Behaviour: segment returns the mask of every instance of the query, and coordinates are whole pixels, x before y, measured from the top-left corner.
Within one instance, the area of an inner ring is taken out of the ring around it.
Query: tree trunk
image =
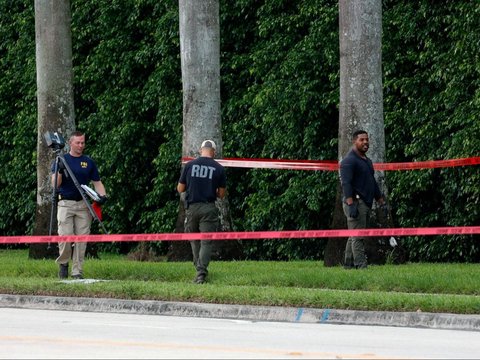
[[[367,155],[375,162],[385,162],[385,143],[383,107],[382,68],[381,52],[382,16],[382,0],[339,0],[340,67],[340,86],[339,135],[338,157],[340,162],[352,146],[351,136],[355,130],[363,129],[368,132],[370,141],[370,149]],[[392,251],[387,238],[383,238],[371,238],[365,240],[365,247],[369,263],[383,264]],[[338,239],[330,238],[325,251],[325,266],[331,266],[342,264],[345,245],[347,239]],[[346,221],[341,204],[341,187],[337,185],[337,195],[332,228],[346,228]],[[391,223],[391,215],[388,220],[380,216],[374,203],[374,209],[369,227],[388,227]],[[383,171],[376,171],[375,176],[382,192],[387,196],[387,188]]]
[[[37,203],[34,235],[45,235],[49,233],[52,198],[52,188],[50,180],[50,166],[55,157],[54,152],[46,146],[44,135],[45,131],[58,132],[65,136],[75,130],[73,88],[72,51],[70,22],[71,20],[70,1],[42,0],[35,0],[36,63],[37,77],[38,124],[37,143]],[[33,258],[44,258],[57,256],[58,252],[56,244],[31,244],[29,256]],[[56,215],[54,217],[52,234],[56,234]]]
[[[199,1],[179,0],[180,40],[183,99],[183,131],[182,156],[194,157],[198,154],[202,140],[211,139],[217,144],[216,156],[222,158],[222,148],[220,86],[220,43],[219,0],[205,0]],[[212,259],[225,259],[238,258],[241,254],[240,243],[236,241],[215,241],[212,250]],[[169,259],[183,260],[192,259],[190,246],[173,242],[169,254]],[[228,198],[216,202],[221,214],[221,226],[224,231],[231,231],[228,207]],[[185,214],[182,203],[180,205],[176,232],[184,232],[184,222]]]

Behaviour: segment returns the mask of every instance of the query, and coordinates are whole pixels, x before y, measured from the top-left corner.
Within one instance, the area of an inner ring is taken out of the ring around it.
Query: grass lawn
[[[87,259],[85,263],[85,277],[111,281],[87,284],[78,282],[66,283],[60,282],[57,277],[58,268],[53,260],[29,260],[27,250],[0,250],[0,293],[39,295],[177,301],[186,301],[229,304],[241,304],[366,310],[439,312],[465,314],[480,314],[480,264],[418,264],[371,266],[366,270],[345,270],[340,267],[324,267],[322,261],[293,261],[289,262],[241,261],[224,262],[214,261],[210,264],[208,283],[200,285],[192,283],[195,273],[193,266],[190,262],[141,262],[129,260],[124,256],[100,253],[100,259]]]

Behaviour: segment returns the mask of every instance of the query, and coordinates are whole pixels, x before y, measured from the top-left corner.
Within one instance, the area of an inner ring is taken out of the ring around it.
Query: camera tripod
[[[79,192],[89,211],[94,220],[98,221],[100,226],[105,234],[109,234],[108,233],[102,222],[94,210],[91,204],[88,199],[85,191],[82,187],[78,182],[76,178],[64,157],[64,155],[60,153],[61,149],[59,148],[54,149],[56,155],[55,159],[54,168],[54,181],[52,195],[52,204],[50,218],[49,234],[51,237],[54,221],[54,219],[57,207],[58,199],[58,176],[59,172],[60,164],[62,164],[64,171],[64,176],[70,177],[76,188]]]

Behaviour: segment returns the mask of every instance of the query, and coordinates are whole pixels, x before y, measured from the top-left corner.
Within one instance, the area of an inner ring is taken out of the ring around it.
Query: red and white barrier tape
[[[281,169],[294,170],[312,170],[335,171],[339,170],[339,165],[337,161],[327,160],[323,161],[309,160],[284,160],[262,159],[230,158],[216,159],[220,164],[226,167],[249,168]],[[403,170],[424,169],[452,167],[476,165],[480,164],[480,157],[445,160],[438,160],[414,162],[380,163],[374,163],[375,170]],[[182,157],[182,164],[194,159],[190,157]]]
[[[200,240],[235,240],[305,238],[325,238],[359,236],[366,237],[393,236],[451,235],[463,235],[480,234],[480,226],[466,226],[464,227],[405,228],[342,230],[267,231],[247,232],[186,233],[138,234],[81,235],[59,236],[0,236],[0,244],[48,243],[53,242],[109,242],[140,241],[177,241]],[[226,167],[256,168],[300,170],[319,170],[334,171],[338,170],[338,161],[332,161],[254,159],[227,158],[216,160]],[[480,164],[480,156],[460,159],[397,163],[375,163],[373,167],[377,170],[404,170],[438,168],[476,165]],[[194,158],[183,157],[181,162],[186,163]]]
[[[317,238],[332,238],[356,236],[367,237],[404,236],[445,235],[465,235],[480,234],[480,226],[467,226],[463,227],[445,227],[423,228],[400,228],[378,229],[361,229],[349,230],[345,229],[331,230],[308,230],[274,231],[236,232],[190,233],[170,233],[148,234],[124,234],[90,235],[50,236],[0,236],[0,244],[15,244],[38,243],[61,242],[128,242],[151,241],[176,241],[199,240],[243,240],[276,239]]]
[[[480,157],[472,157],[468,158],[445,160],[440,160],[424,161],[416,162],[394,163],[375,163],[373,167],[377,170],[403,170],[422,169],[441,168],[452,167],[467,166],[476,165],[480,164]]]

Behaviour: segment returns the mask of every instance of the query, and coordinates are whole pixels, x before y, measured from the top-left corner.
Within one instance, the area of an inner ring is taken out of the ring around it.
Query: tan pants
[[[90,228],[92,221],[92,217],[84,201],[62,200],[58,202],[57,218],[58,224],[58,235],[85,235],[90,234]],[[79,242],[73,244],[70,242],[59,242],[59,256],[56,260],[56,264],[67,264],[72,259],[72,275],[83,275],[83,266],[87,243]],[[72,246],[73,248],[73,257],[72,254]]]

